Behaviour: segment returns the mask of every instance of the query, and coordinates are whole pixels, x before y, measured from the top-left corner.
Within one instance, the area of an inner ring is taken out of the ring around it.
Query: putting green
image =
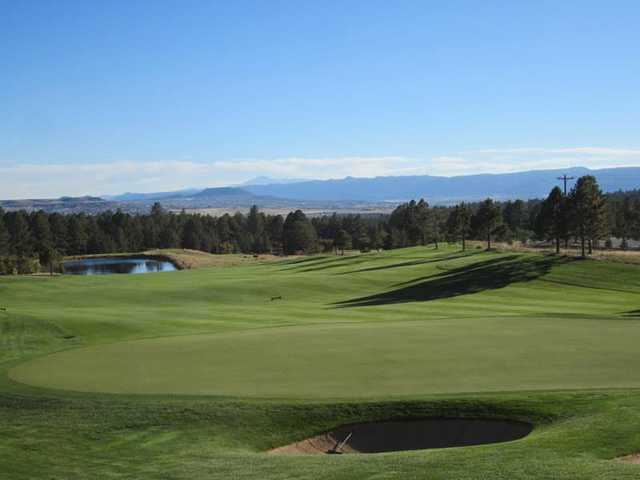
[[[376,398],[441,393],[616,387],[640,387],[640,377],[632,366],[640,363],[640,323],[626,320],[489,318],[271,328],[224,334],[193,335],[123,342],[65,351],[36,359],[20,365],[10,371],[10,377],[18,382],[50,388],[95,392],[150,394],[206,394],[248,397],[327,398]]]

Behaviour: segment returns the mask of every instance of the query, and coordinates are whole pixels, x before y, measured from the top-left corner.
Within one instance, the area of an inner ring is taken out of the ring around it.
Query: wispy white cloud
[[[575,166],[598,168],[617,166],[640,166],[640,148],[569,147],[565,148],[522,148],[474,150],[430,157],[425,159],[396,156],[329,157],[319,158],[292,157],[286,158],[230,160],[207,162],[198,162],[190,160],[146,161],[120,161],[105,163],[68,164],[64,163],[43,165],[0,162],[1,198],[20,198],[51,197],[63,195],[104,194],[132,191],[146,192],[178,189],[188,187],[208,187],[235,184],[256,176],[264,175],[276,178],[310,178],[317,179],[340,178],[347,176],[366,177],[396,175],[464,175],[480,173],[501,173],[535,169],[565,168]]]
[[[512,148],[475,150],[463,152],[456,156],[458,160],[446,175],[452,175],[455,167],[457,174],[461,172],[478,173],[502,173],[538,169],[549,169],[566,168],[580,166],[591,168],[600,168],[630,166],[640,166],[640,149],[630,148],[584,147],[544,148],[535,147],[533,148]],[[444,162],[441,166],[445,166]]]
[[[63,163],[42,165],[30,164],[0,165],[0,176],[3,186],[0,196],[5,199],[18,198],[51,197],[65,195],[105,194],[132,191],[145,192],[178,189],[188,187],[213,187],[238,183],[259,175],[281,178],[290,177],[316,179],[341,178],[348,176],[403,175],[428,173],[428,165],[412,159],[382,156],[376,157],[303,158],[255,159],[231,161],[197,162],[187,160],[142,162],[125,161],[106,163],[68,164]]]
[[[624,148],[588,147],[575,147],[571,148],[522,148],[500,149],[488,149],[478,150],[467,152],[473,154],[500,155],[557,155],[606,157],[610,158],[627,157],[640,157],[640,149]]]

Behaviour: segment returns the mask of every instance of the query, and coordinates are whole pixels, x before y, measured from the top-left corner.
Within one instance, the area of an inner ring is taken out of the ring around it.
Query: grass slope
[[[514,253],[460,252],[452,248],[436,250],[418,248],[357,256],[321,256],[270,263],[135,276],[28,278],[0,278],[0,340],[0,477],[15,478],[431,478],[482,479],[555,478],[638,478],[640,467],[609,460],[640,449],[640,393],[637,388],[640,280],[638,266]],[[260,452],[348,422],[430,415],[512,418],[530,421],[537,426],[532,435],[518,442],[458,449],[363,456],[275,457]],[[546,389],[583,389],[570,392],[533,392]],[[9,376],[34,385],[13,382]]]

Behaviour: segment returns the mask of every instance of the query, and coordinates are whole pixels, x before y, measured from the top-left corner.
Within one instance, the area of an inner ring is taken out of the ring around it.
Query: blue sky
[[[452,175],[580,165],[596,167],[640,164],[640,33],[640,1],[350,1],[117,2],[0,0],[0,198],[160,190],[233,184],[257,176],[308,178],[416,174]]]

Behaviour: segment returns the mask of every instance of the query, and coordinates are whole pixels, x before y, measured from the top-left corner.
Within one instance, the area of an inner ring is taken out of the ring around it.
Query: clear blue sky
[[[555,166],[640,165],[640,3],[636,1],[325,1],[174,1],[0,1],[0,197],[143,191],[234,183],[258,175],[319,178],[398,173],[458,174]]]

